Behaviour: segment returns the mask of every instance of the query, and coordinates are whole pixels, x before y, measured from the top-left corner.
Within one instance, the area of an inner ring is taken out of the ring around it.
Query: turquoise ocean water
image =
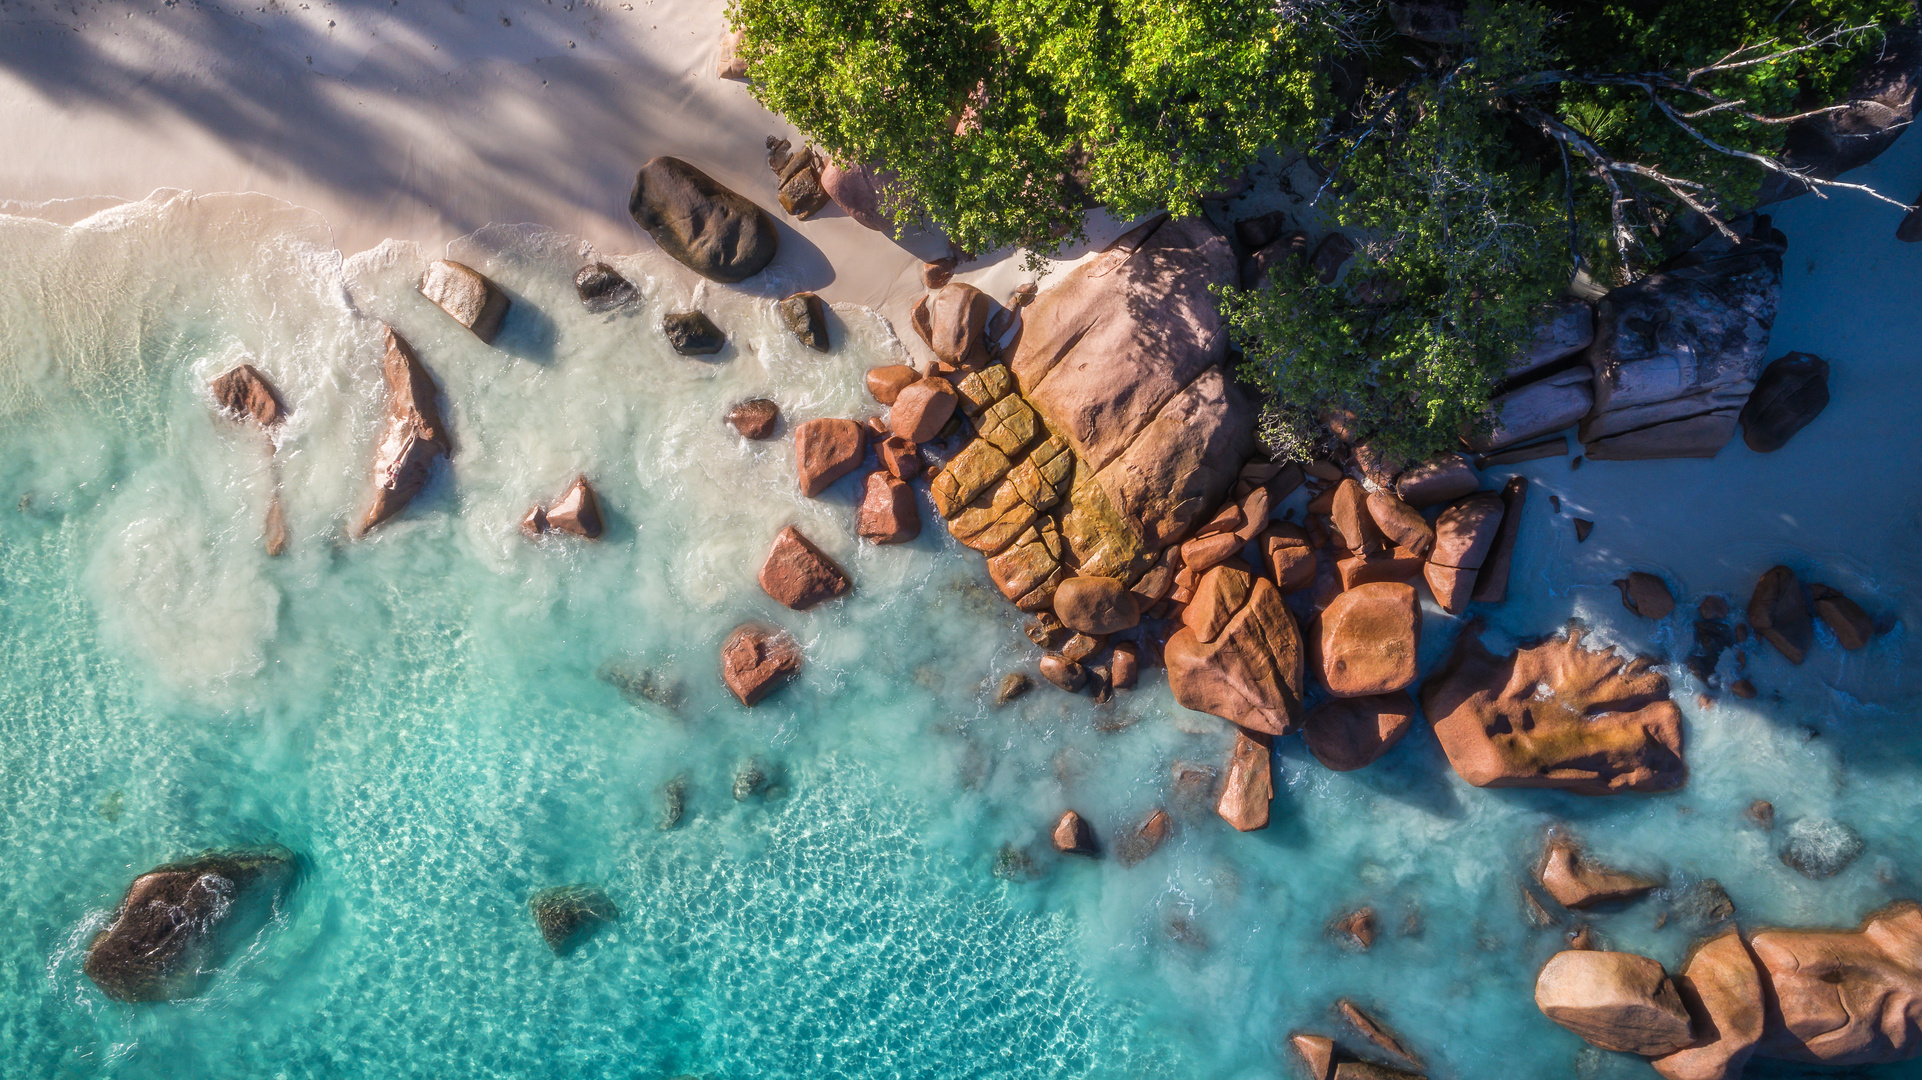
[[[1157,672],[1106,708],[1042,688],[1005,710],[988,706],[993,680],[1031,655],[980,561],[931,524],[917,543],[879,550],[852,540],[858,474],[815,501],[798,496],[787,442],[742,443],[719,420],[740,397],[775,396],[791,420],[870,412],[860,373],[902,354],[884,320],[856,308],[836,310],[831,356],[805,352],[780,325],[769,297],[696,284],[657,255],[610,256],[646,294],[629,313],[589,316],[572,296],[572,271],[595,253],[534,227],[484,229],[447,252],[495,276],[516,303],[496,347],[483,346],[411,290],[430,252],[395,242],[344,261],[312,215],[257,198],[159,196],[68,226],[0,217],[0,926],[0,1074],[9,1077],[1271,1077],[1289,1074],[1282,1039],[1295,1028],[1341,1033],[1328,1007],[1343,994],[1374,1008],[1445,1078],[1652,1076],[1640,1061],[1587,1049],[1532,1008],[1533,973],[1562,939],[1525,922],[1517,885],[1547,824],[1567,820],[1610,862],[1725,885],[1747,924],[1849,924],[1889,898],[1922,896],[1915,857],[1918,737],[1904,617],[1915,569],[1879,560],[1916,521],[1909,445],[1891,450],[1879,490],[1897,493],[1849,562],[1835,520],[1704,549],[1702,521],[1777,470],[1801,484],[1762,516],[1811,516],[1794,501],[1869,483],[1822,458],[1849,448],[1814,438],[1761,465],[1739,455],[1678,467],[1542,464],[1514,601],[1492,615],[1500,641],[1588,618],[1598,638],[1680,658],[1689,623],[1638,624],[1615,603],[1610,560],[1663,571],[1682,594],[1741,590],[1774,559],[1835,571],[1892,629],[1868,651],[1841,658],[1830,639],[1802,670],[1752,651],[1761,699],[1700,709],[1682,677],[1693,780],[1679,795],[1603,799],[1467,788],[1423,727],[1368,771],[1330,775],[1288,739],[1271,829],[1243,836],[1173,793],[1175,763],[1220,764],[1229,741],[1220,722],[1175,707]],[[304,877],[279,916],[193,1002],[135,1007],[107,1001],[79,972],[84,946],[137,872],[208,847],[270,842],[301,853]],[[444,389],[454,460],[401,519],[350,543],[380,414],[378,319],[408,336]],[[717,679],[720,641],[748,617],[788,626],[807,648],[805,675],[754,710],[739,708]],[[769,539],[796,522],[851,570],[854,594],[808,614],[777,608],[753,581]],[[1177,818],[1176,838],[1140,866],[1056,859],[1045,828],[1070,805],[1107,833],[1165,802]],[[565,960],[545,949],[525,908],[535,889],[584,881],[604,885],[623,919]],[[205,381],[243,359],[268,373],[294,410],[277,448],[213,415]],[[516,520],[584,469],[599,486],[611,525],[601,544],[523,541]],[[1774,858],[1784,827],[1800,819],[1845,821],[1866,839],[1865,855],[1833,880],[1805,880]],[[1663,896],[1594,920],[1612,945],[1679,962],[1693,931]],[[657,334],[660,313],[695,302],[733,341],[717,358],[675,357]],[[1783,333],[1831,334],[1816,245],[1792,270]],[[1382,937],[1366,954],[1343,950],[1325,926],[1361,902],[1381,912]],[[1893,432],[1915,409],[1838,375],[1836,409],[1852,401]],[[1555,490],[1602,525],[1580,552],[1543,502]],[[284,557],[263,554],[259,526],[277,484],[293,531]],[[1033,853],[1033,880],[995,878],[996,853],[1010,844]],[[685,818],[661,829],[662,787],[679,777],[688,793]],[[1783,825],[1764,835],[1740,813],[1754,797],[1774,799]],[[736,801],[734,776],[752,762],[772,779],[765,795]],[[1423,652],[1438,660],[1455,623],[1432,615]],[[1897,369],[1874,337],[1844,357]],[[643,675],[676,705],[623,696]]]

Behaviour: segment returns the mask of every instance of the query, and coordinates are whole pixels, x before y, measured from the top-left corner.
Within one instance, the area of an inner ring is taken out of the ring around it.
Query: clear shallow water
[[[1917,749],[1905,629],[1842,662],[1830,650],[1798,671],[1756,652],[1753,677],[1778,697],[1699,710],[1683,677],[1692,784],[1672,797],[1600,799],[1467,788],[1424,728],[1369,771],[1329,775],[1288,740],[1271,829],[1240,836],[1171,791],[1174,762],[1220,763],[1228,741],[1219,722],[1175,707],[1158,677],[1106,709],[1040,690],[1005,711],[987,708],[986,687],[1028,653],[979,562],[933,527],[904,548],[857,547],[850,533],[858,476],[815,501],[796,493],[787,442],[741,443],[718,420],[731,401],[767,393],[794,419],[866,412],[860,372],[899,350],[873,314],[840,309],[830,357],[801,350],[763,297],[700,286],[654,255],[613,259],[647,294],[632,315],[587,316],[571,294],[579,244],[532,228],[488,229],[452,250],[508,287],[517,304],[495,349],[480,345],[410,289],[429,252],[396,243],[343,262],[310,215],[258,199],[219,197],[138,203],[72,227],[0,218],[0,789],[0,1035],[6,1076],[955,1077],[1271,1077],[1290,1068],[1280,1043],[1296,1027],[1337,1031],[1326,1010],[1339,994],[1371,1004],[1446,1077],[1652,1076],[1640,1061],[1588,1050],[1532,1008],[1532,976],[1560,938],[1526,926],[1516,885],[1549,822],[1570,820],[1606,860],[1725,884],[1748,924],[1848,924],[1889,898],[1922,895],[1914,866]],[[202,848],[271,840],[303,853],[307,872],[287,911],[195,1001],[159,1008],[107,1002],[78,971],[85,942],[138,871]],[[441,383],[457,448],[451,468],[404,515],[361,543],[340,539],[362,496],[380,409],[377,318],[402,330]],[[1638,624],[1613,599],[1604,529],[1581,554],[1531,547],[1495,634],[1538,634],[1580,614],[1602,639],[1681,655],[1688,623]],[[753,583],[767,540],[794,521],[849,567],[857,592],[813,614],[780,610]],[[808,650],[804,677],[752,711],[737,707],[718,682],[718,643],[746,617],[791,627]],[[1787,870],[1740,812],[1756,796],[1774,799],[1782,822],[1832,815],[1863,833],[1868,853],[1835,879],[1814,883]],[[1054,860],[1044,828],[1070,804],[1107,832],[1167,800],[1178,835],[1141,866]],[[564,961],[547,953],[524,907],[533,890],[581,880],[605,884],[624,919]],[[295,411],[270,465],[258,436],[212,417],[204,381],[244,358],[268,373]],[[526,544],[514,523],[581,469],[596,480],[611,521],[601,545]],[[1656,900],[1594,920],[1613,945],[1678,962],[1691,933]],[[736,344],[711,362],[674,356],[657,337],[658,315],[697,296]],[[1344,952],[1324,932],[1329,919],[1366,901],[1382,912],[1383,936],[1368,954]],[[601,673],[646,671],[683,692],[679,714],[626,700]],[[286,500],[293,541],[277,561],[260,552],[259,525],[275,482]],[[1004,883],[989,872],[1004,842],[1033,850],[1039,879]],[[771,798],[735,801],[731,779],[751,759],[775,777]],[[1893,620],[1906,614],[1908,579],[1895,573],[1870,605]],[[662,784],[688,783],[686,821],[660,830]],[[1453,622],[1431,617],[1425,653],[1445,652]],[[1544,493],[1602,473],[1541,472]],[[1693,567],[1670,568],[1700,588],[1734,588]],[[1530,528],[1553,529],[1538,496]]]

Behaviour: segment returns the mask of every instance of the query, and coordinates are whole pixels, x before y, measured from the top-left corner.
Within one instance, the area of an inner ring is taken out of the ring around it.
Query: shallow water
[[[1492,613],[1494,640],[1541,633],[1583,616],[1600,639],[1680,657],[1700,591],[1745,592],[1771,561],[1832,568],[1893,630],[1845,659],[1829,640],[1801,670],[1749,649],[1763,698],[1700,709],[1681,674],[1692,781],[1681,794],[1600,799],[1466,787],[1423,727],[1368,771],[1331,775],[1286,739],[1271,829],[1240,836],[1171,791],[1174,762],[1220,763],[1229,741],[1219,721],[1176,708],[1158,676],[1105,709],[1043,689],[1000,711],[986,704],[994,678],[1032,658],[978,559],[931,526],[915,544],[879,549],[852,541],[858,474],[815,501],[797,495],[788,442],[744,443],[719,422],[729,402],[767,394],[790,420],[868,412],[860,372],[901,352],[873,313],[839,308],[827,357],[794,343],[765,295],[698,285],[655,253],[611,258],[646,294],[628,313],[586,315],[571,292],[580,244],[530,227],[486,229],[450,250],[507,286],[516,305],[496,347],[483,346],[411,290],[429,252],[396,243],[344,261],[312,215],[252,197],[159,197],[67,226],[0,217],[0,497],[0,710],[0,995],[4,1076],[949,1077],[1272,1077],[1287,1071],[1283,1037],[1299,1027],[1340,1033],[1328,1006],[1344,994],[1374,1007],[1444,1077],[1652,1076],[1640,1061],[1588,1049],[1532,1008],[1532,976],[1561,938],[1525,924],[1517,885],[1547,824],[1567,820],[1615,864],[1722,882],[1748,924],[1849,924],[1888,899],[1922,895],[1913,857],[1918,792],[1909,616],[1915,567],[1877,562],[1915,515],[1868,513],[1850,563],[1826,531],[1756,530],[1714,548],[1713,503],[1777,482],[1784,516],[1824,493],[1807,459],[1850,440],[1816,433],[1769,460],[1736,449],[1707,464],[1540,466],[1513,601]],[[105,1000],[79,972],[84,946],[136,872],[207,847],[274,841],[304,855],[304,879],[279,918],[192,1003],[131,1007]],[[362,498],[380,412],[377,319],[399,328],[442,384],[456,454],[409,511],[362,542],[342,538]],[[795,522],[851,570],[856,592],[809,614],[779,609],[753,581],[767,542]],[[719,642],[748,617],[792,628],[808,653],[803,677],[750,711],[718,682]],[[1055,859],[1044,830],[1070,804],[1107,833],[1167,801],[1177,836],[1141,866]],[[540,887],[601,882],[623,919],[564,960],[548,953],[525,908]],[[205,381],[243,359],[267,372],[294,411],[277,445],[212,415]],[[584,469],[599,487],[611,526],[601,544],[524,541],[515,522]],[[1834,817],[1862,833],[1867,852],[1833,880],[1802,879],[1774,856],[1788,824]],[[1612,945],[1679,962],[1692,933],[1660,897],[1593,920]],[[1834,280],[1796,262],[1775,353],[1830,331]],[[1615,602],[1617,564],[1663,571],[1688,597],[1665,627],[1637,621]],[[731,336],[728,351],[707,360],[674,356],[656,332],[659,315],[694,300]],[[1329,919],[1366,901],[1381,911],[1382,939],[1365,955],[1342,950],[1325,931]],[[1897,373],[1918,339],[1900,328],[1832,361]],[[1603,524],[1579,552],[1544,503],[1550,490]],[[259,526],[277,484],[293,531],[284,557],[264,556]],[[1917,411],[1879,412],[1844,374],[1828,422],[1856,407],[1895,426]],[[990,872],[1004,843],[1032,851],[1037,878],[1005,882]],[[733,776],[754,760],[773,778],[766,798],[734,799]],[[689,786],[686,819],[662,830],[662,786],[678,776]],[[1766,835],[1741,819],[1752,798],[1774,799],[1782,826]],[[673,708],[620,693],[643,676],[680,694]],[[1423,653],[1438,660],[1456,623],[1431,614]]]

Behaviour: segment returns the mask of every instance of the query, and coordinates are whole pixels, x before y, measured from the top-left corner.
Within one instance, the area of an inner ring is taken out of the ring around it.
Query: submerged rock
[[[509,302],[504,292],[488,278],[466,265],[449,260],[437,260],[429,264],[419,285],[419,291],[462,325],[472,331],[482,342],[491,344],[497,335],[509,307]]]
[[[1674,984],[1656,961],[1635,954],[1588,950],[1569,950],[1554,955],[1539,975],[1535,992],[1537,1007],[1552,1020],[1603,1049],[1654,1056],[1672,1053],[1690,1044],[1692,1023]]]
[[[1814,613],[1836,636],[1839,644],[1845,649],[1856,650],[1865,647],[1875,634],[1874,622],[1859,605],[1838,590],[1820,583],[1811,583],[1809,590]]]
[[[844,571],[793,526],[786,526],[777,536],[759,573],[759,583],[771,597],[794,610],[805,610],[825,600],[840,596],[849,590],[851,584]]]
[[[441,419],[436,402],[437,387],[406,341],[390,328],[384,328],[385,344],[382,367],[387,390],[385,429],[376,450],[375,485],[372,502],[355,531],[361,536],[401,511],[427,483],[433,462],[451,452],[451,441]]]
[[[1828,386],[1829,364],[1813,354],[1792,352],[1768,364],[1739,415],[1746,445],[1755,452],[1766,453],[1778,450],[1825,409],[1830,399]]]
[[[614,268],[606,263],[597,262],[583,267],[576,273],[575,284],[578,295],[586,310],[593,313],[604,313],[635,302],[639,297],[639,290]]]
[[[1151,855],[1173,833],[1172,821],[1164,809],[1157,808],[1137,826],[1123,831],[1117,838],[1114,846],[1117,858],[1125,866],[1133,866]]]
[[[1390,750],[1412,726],[1415,709],[1413,700],[1404,690],[1390,694],[1332,699],[1317,706],[1307,714],[1303,727],[1304,742],[1311,753],[1323,766],[1334,771],[1353,771],[1373,763]]]
[[[619,911],[601,888],[587,884],[578,884],[540,890],[530,898],[529,907],[540,934],[555,955],[565,957],[587,941],[603,926],[618,920]]]
[[[1830,1065],[1875,1064],[1909,1059],[1922,1052],[1922,972],[1916,961],[1922,954],[1922,907],[1905,900],[1875,914],[1856,932],[1767,931],[1753,935],[1750,945],[1772,993],[1770,1019],[1757,1055]]]
[[[147,871],[131,883],[111,921],[90,941],[82,970],[108,997],[125,1002],[169,1001],[197,996],[213,973],[245,939],[266,924],[284,892],[295,880],[295,855],[281,847],[208,853]]]
[[[1007,705],[1030,691],[1033,686],[1033,680],[1024,672],[1008,672],[998,683],[993,698],[993,704],[998,707]]]
[[[1845,823],[1825,818],[1802,818],[1785,829],[1784,842],[1778,854],[1782,862],[1803,875],[1819,880],[1834,876],[1857,859],[1865,849],[1865,843],[1857,832]]]
[[[1488,787],[1550,787],[1586,794],[1670,790],[1686,783],[1680,711],[1668,697],[1668,684],[1647,658],[1627,660],[1610,651],[1582,648],[1578,629],[1500,658],[1489,652],[1473,628],[1463,632],[1452,657],[1422,685],[1422,706],[1454,769],[1471,784]]]
[[[722,283],[734,283],[760,272],[775,256],[779,237],[773,220],[765,211],[684,161],[671,157],[656,157],[640,168],[629,204],[630,214],[670,256],[703,276]]]
[[[663,831],[671,830],[678,826],[685,814],[688,785],[687,778],[683,775],[672,778],[663,785],[661,791],[662,808],[656,826]]]
[[[1351,1000],[1344,998],[1336,1001],[1336,1010],[1358,1034],[1379,1049],[1416,1067],[1421,1067],[1420,1058],[1409,1048],[1401,1038],[1384,1023]]]
[[[218,408],[223,412],[244,420],[250,420],[262,429],[272,428],[282,420],[287,411],[273,386],[260,371],[251,365],[242,363],[211,381],[209,387]]]
[[[799,673],[802,665],[802,651],[793,638],[784,631],[763,624],[749,623],[736,628],[722,646],[721,656],[723,680],[742,704],[750,707]]]
[[[674,351],[684,356],[711,355],[720,351],[728,343],[724,333],[701,311],[667,313],[662,319],[662,329]]]
[[[767,399],[751,399],[734,405],[726,415],[725,422],[744,438],[753,441],[763,440],[772,436],[780,417],[779,404]]]
[[[1801,664],[1813,642],[1813,623],[1803,597],[1801,584],[1792,570],[1784,566],[1776,566],[1764,574],[1758,581],[1747,609],[1749,624],[1757,634],[1772,645],[1792,664]]]

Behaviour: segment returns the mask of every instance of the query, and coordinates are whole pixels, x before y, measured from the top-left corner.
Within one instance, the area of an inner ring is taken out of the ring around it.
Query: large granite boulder
[[[1567,950],[1551,958],[1538,977],[1535,994],[1538,1007],[1547,1017],[1602,1049],[1654,1056],[1672,1053],[1691,1043],[1692,1022],[1675,986],[1658,962],[1635,954],[1589,950]]]
[[[819,170],[818,179],[821,187],[832,201],[851,218],[866,228],[885,233],[892,233],[892,223],[882,208],[881,192],[886,184],[887,174],[870,166],[863,165],[845,166],[829,161]]]
[[[491,343],[497,335],[509,307],[508,297],[493,281],[466,265],[450,260],[436,260],[429,264],[418,286],[420,292],[485,343]]]
[[[1216,812],[1237,831],[1253,831],[1265,828],[1269,822],[1269,811],[1274,792],[1272,765],[1272,735],[1237,731],[1216,804]]]
[[[1905,901],[1875,914],[1856,933],[1775,931],[1754,934],[1750,944],[1772,992],[1766,1033],[1757,1049],[1758,1055],[1834,1066],[1907,1060],[1922,1053],[1922,906]]]
[[[1674,982],[1685,1007],[1693,1018],[1692,1039],[1687,1046],[1651,1060],[1652,1067],[1667,1080],[1738,1080],[1764,1031],[1766,1007],[1759,966],[1737,930],[1730,929],[1697,945]]]
[[[1642,896],[1663,884],[1660,880],[1610,868],[1587,857],[1574,839],[1563,833],[1549,837],[1538,873],[1538,879],[1547,893],[1566,908],[1578,910],[1601,904],[1631,900]]]
[[[1525,442],[1570,427],[1584,418],[1593,406],[1592,374],[1585,365],[1569,366],[1594,340],[1594,312],[1587,302],[1574,298],[1562,298],[1543,311],[1532,336],[1507,364],[1502,392],[1491,404],[1491,429],[1464,440],[1471,450],[1485,452]]]
[[[1182,706],[1216,715],[1249,730],[1286,736],[1299,726],[1305,665],[1300,634],[1275,585],[1266,578],[1258,578],[1234,561],[1211,568],[1196,584],[1195,597],[1183,613],[1184,625],[1171,636],[1163,652],[1171,689]]]
[[[1419,598],[1414,588],[1404,583],[1383,581],[1358,585],[1339,594],[1323,612],[1311,638],[1313,664],[1327,690],[1336,697],[1373,697],[1392,693],[1413,684],[1418,675],[1418,655],[1421,618]]]
[[[1792,352],[1768,364],[1739,415],[1746,445],[1757,452],[1768,453],[1777,450],[1825,409],[1830,399],[1828,387],[1829,365],[1825,360],[1812,354]]]
[[[287,411],[274,387],[260,371],[251,365],[243,363],[212,380],[208,386],[218,408],[223,412],[242,420],[249,420],[262,429],[272,428],[280,422]]]
[[[723,680],[744,706],[752,706],[800,672],[803,658],[798,643],[785,631],[758,623],[749,623],[736,628],[724,643],[721,652]]]
[[[354,532],[361,536],[401,511],[427,484],[433,462],[451,452],[451,441],[437,409],[437,387],[407,342],[390,328],[384,328],[383,373],[387,390],[385,429],[377,446],[374,473],[375,486],[371,502]]]
[[[127,1002],[171,1001],[198,995],[218,966],[271,918],[275,906],[296,877],[295,855],[281,847],[214,852],[147,871],[132,882],[108,925],[92,937],[82,970],[108,997]]]
[[[619,920],[618,910],[606,893],[596,885],[579,884],[539,890],[529,899],[530,912],[544,941],[557,956],[568,956],[603,926]]]
[[[977,369],[988,363],[988,322],[996,306],[992,299],[973,286],[962,282],[950,282],[940,289],[922,297],[911,310],[910,323],[940,360],[960,368]]]
[[[1595,340],[1586,355],[1593,374],[1594,410],[1579,430],[1588,458],[1602,460],[1713,456],[1728,442],[1759,375],[1780,296],[1784,238],[1761,218],[1753,234],[1733,246],[1714,234],[1670,267],[1610,292],[1597,304]]]
[[[839,418],[822,418],[803,422],[794,427],[795,455],[799,485],[804,495],[814,497],[857,468],[865,458],[868,435],[857,421]]]
[[[1422,685],[1422,705],[1453,767],[1467,782],[1480,787],[1548,787],[1584,794],[1671,790],[1685,783],[1680,710],[1669,698],[1667,681],[1646,657],[1628,660],[1610,651],[1583,648],[1579,629],[1499,658],[1484,647],[1475,628],[1464,631],[1451,658]]]
[[[759,272],[774,258],[778,245],[778,234],[772,217],[749,200],[719,183],[687,162],[671,157],[656,157],[639,169],[629,205],[630,214],[670,256],[703,276],[722,283],[735,283]]]
[[[917,503],[908,484],[882,469],[869,474],[865,487],[863,500],[857,513],[856,531],[859,536],[877,544],[908,543],[919,536],[921,525]]]
[[[1460,614],[1471,601],[1480,570],[1496,543],[1507,507],[1499,493],[1479,492],[1449,506],[1437,518],[1435,524],[1436,541],[1422,572],[1437,603],[1450,614]]]
[[[1922,86],[1922,35],[1911,13],[1907,24],[1894,28],[1857,73],[1841,110],[1804,118],[1788,125],[1781,159],[1793,169],[1823,179],[1835,179],[1843,173],[1868,163],[1891,146],[1915,117],[1918,86]],[[1805,184],[1771,172],[1760,197],[1763,202],[1799,195],[1808,189]]]

